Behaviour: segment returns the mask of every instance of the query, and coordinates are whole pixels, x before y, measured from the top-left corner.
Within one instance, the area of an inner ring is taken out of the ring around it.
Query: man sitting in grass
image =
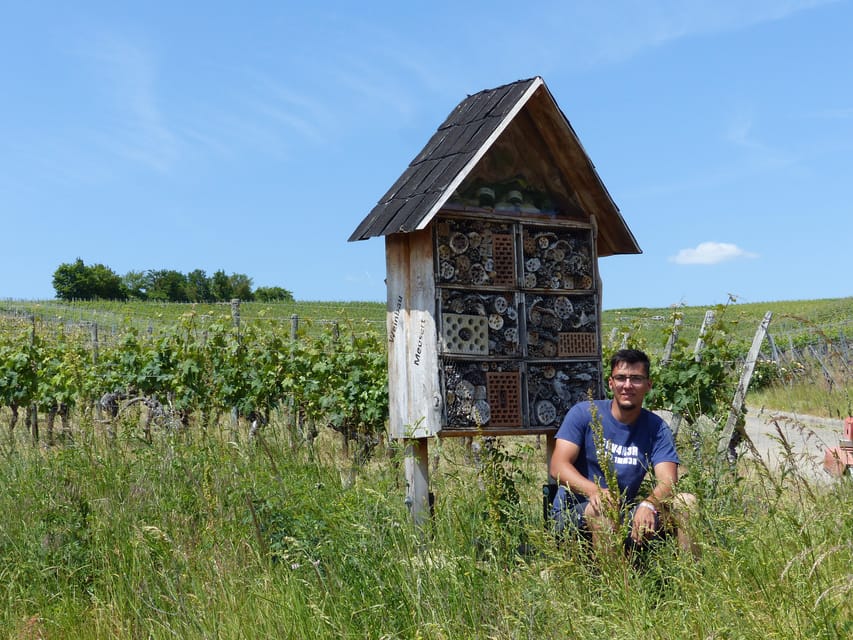
[[[570,408],[557,434],[549,471],[559,486],[553,505],[553,513],[558,531],[573,527],[591,534],[594,550],[602,551],[623,522],[630,527],[625,544],[638,547],[667,529],[675,529],[682,548],[695,554],[696,550],[684,525],[688,511],[694,507],[695,498],[692,494],[675,493],[679,462],[670,428],[663,419],[643,407],[644,397],[652,389],[649,358],[643,351],[624,349],[615,353],[611,360],[611,374],[607,382],[613,395],[612,400],[584,401]],[[654,474],[654,489],[645,497],[638,493],[649,470]],[[604,448],[604,460],[599,459],[599,445]]]

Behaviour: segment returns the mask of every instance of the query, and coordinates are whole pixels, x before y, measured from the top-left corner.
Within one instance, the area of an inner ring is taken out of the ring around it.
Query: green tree
[[[287,302],[295,301],[293,295],[289,290],[276,286],[270,287],[258,287],[254,292],[254,296],[257,301],[264,302],[272,302],[276,301]]]
[[[67,301],[77,299],[87,299],[91,298],[91,285],[89,281],[89,272],[82,259],[78,257],[74,263],[64,263],[59,266],[54,273],[52,282],[57,298]]]
[[[233,290],[231,280],[222,269],[215,271],[211,279],[211,292],[214,301],[226,301],[234,297],[232,294]]]
[[[149,282],[147,291],[148,299],[175,302],[187,302],[189,298],[187,294],[187,278],[183,273],[173,270],[151,270],[147,272]]]
[[[203,269],[197,269],[187,274],[187,281],[186,290],[189,301],[194,302],[209,302],[213,301],[213,296],[211,290],[211,282]]]
[[[129,271],[123,276],[122,280],[129,297],[141,300],[147,300],[147,289],[149,281],[148,277],[145,272],[139,271]]]
[[[120,276],[111,269],[102,264],[98,263],[90,267],[90,278],[93,284],[93,292],[95,298],[110,300],[126,300],[128,297],[128,293]]]
[[[252,279],[246,275],[234,273],[229,278],[231,286],[232,297],[247,301],[254,300],[254,295],[252,289]]]
[[[81,258],[77,258],[74,263],[63,263],[55,270],[53,278],[53,285],[57,298],[64,300],[80,299],[84,300],[101,299],[112,299],[125,300],[128,296],[127,290],[120,276],[104,265],[99,263],[91,266],[86,266]]]

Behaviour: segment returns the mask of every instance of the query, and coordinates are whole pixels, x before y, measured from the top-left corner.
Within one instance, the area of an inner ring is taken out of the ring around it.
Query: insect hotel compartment
[[[592,238],[589,230],[584,229],[525,226],[522,231],[523,286],[528,289],[592,290],[594,282]]]
[[[527,355],[532,358],[596,357],[598,352],[596,303],[593,295],[542,295],[525,293]]]
[[[503,356],[514,356],[520,354],[516,293],[479,293],[470,291],[444,288],[441,292],[441,346],[444,353],[458,355]]]
[[[463,219],[447,218],[438,222],[436,230],[436,264],[437,282],[441,284],[472,286],[491,286],[512,287],[516,286],[515,251],[515,243],[512,224],[474,219]]]
[[[597,362],[552,362],[554,363],[528,364],[527,371],[528,400],[530,411],[530,427],[559,427],[567,411],[575,404],[586,399],[591,394],[595,397],[600,384],[599,366]]]
[[[506,361],[502,362],[480,363],[460,361],[444,361],[442,371],[445,389],[446,422],[448,427],[458,429],[488,427],[518,427],[522,425],[522,404],[521,377],[519,363]]]

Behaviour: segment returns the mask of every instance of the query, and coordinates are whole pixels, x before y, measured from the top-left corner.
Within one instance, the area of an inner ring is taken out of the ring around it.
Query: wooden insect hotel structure
[[[600,324],[601,286],[596,260],[613,254],[640,254],[640,249],[568,121],[542,79],[536,77],[470,95],[455,108],[414,160],[351,235],[350,241],[385,236],[387,269],[387,330],[391,437],[408,440],[410,456],[407,460],[408,497],[417,521],[429,499],[427,454],[428,438],[438,436],[545,434],[552,437],[570,406],[588,396],[603,397]]]

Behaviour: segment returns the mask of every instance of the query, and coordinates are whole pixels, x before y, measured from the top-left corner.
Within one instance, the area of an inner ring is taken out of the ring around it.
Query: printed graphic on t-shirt
[[[610,440],[605,440],[605,448],[610,452],[613,464],[618,465],[622,465],[635,466],[639,464],[639,450],[636,445],[628,446],[614,443]]]

